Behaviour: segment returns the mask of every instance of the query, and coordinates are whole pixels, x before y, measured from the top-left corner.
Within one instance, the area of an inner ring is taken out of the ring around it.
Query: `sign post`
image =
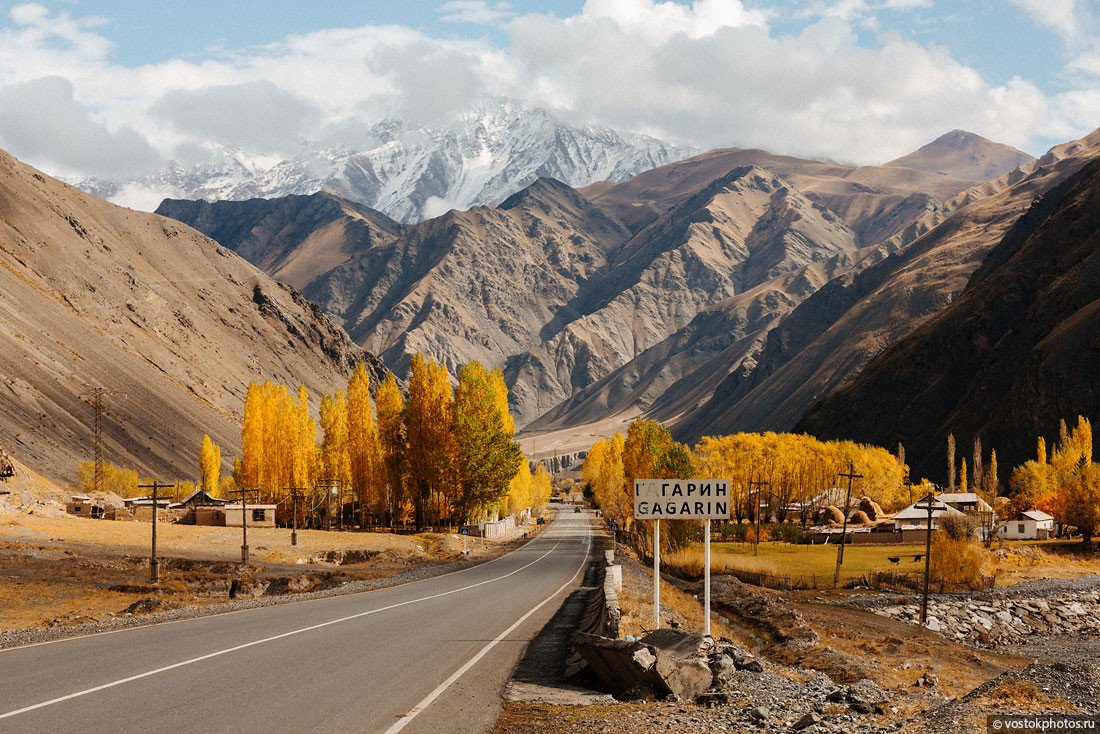
[[[704,529],[704,543],[705,547],[704,554],[704,631],[703,633],[705,637],[711,637],[711,584],[710,580],[711,572],[711,546],[710,548],[711,523],[710,519],[706,519]]]
[[[654,617],[656,628],[660,629],[660,524],[662,519],[681,520],[704,520],[704,583],[704,635],[710,636],[710,519],[728,519],[730,515],[730,479],[636,479],[634,485],[634,514],[636,520],[654,520]]]
[[[654,613],[654,621],[655,629],[660,629],[661,625],[660,616],[660,551],[661,547],[660,534],[660,519],[658,518],[655,522],[653,555],[654,559],[654,599],[653,603]]]

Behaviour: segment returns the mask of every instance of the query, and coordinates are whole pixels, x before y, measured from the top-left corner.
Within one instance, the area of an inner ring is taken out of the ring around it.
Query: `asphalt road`
[[[483,732],[492,726],[500,709],[500,692],[526,647],[571,590],[579,586],[590,547],[590,515],[566,510],[537,538],[516,551],[486,564],[427,580],[364,593],[266,607],[0,651],[0,732],[41,733],[265,732],[379,732]]]

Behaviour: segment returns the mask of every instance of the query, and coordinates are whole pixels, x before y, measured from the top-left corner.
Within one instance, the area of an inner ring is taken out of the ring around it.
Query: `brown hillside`
[[[832,389],[853,379],[875,355],[926,319],[944,309],[961,293],[972,272],[1036,198],[1074,173],[1100,152],[1100,134],[1095,134],[1078,145],[1059,146],[1041,160],[1035,172],[1020,179],[1016,174],[960,196],[964,207],[900,253],[857,274],[845,274],[805,300],[769,337],[755,367],[732,373],[716,390],[713,399],[679,422],[678,431],[686,438],[735,430],[790,430],[813,405]]]
[[[964,446],[979,434],[985,446],[995,448],[1004,465],[1012,466],[1032,456],[1036,434],[1053,435],[1060,419],[1082,414],[1094,420],[1100,415],[1100,232],[1100,162],[1095,161],[1036,201],[1011,229],[974,274],[962,295],[948,308],[881,354],[849,385],[833,392],[799,424],[799,428],[825,436],[843,436],[888,445],[905,442],[915,473],[939,478],[943,474],[942,447],[946,434],[952,431]]]
[[[269,378],[294,385],[303,382],[315,393],[335,388],[362,352],[314,306],[289,287],[281,285],[220,245],[173,220],[117,207],[50,178],[0,151],[0,408],[6,418],[0,425],[0,445],[51,479],[71,482],[77,464],[92,455],[92,411],[85,399],[92,387],[107,388],[110,411],[105,420],[106,459],[166,478],[195,476],[198,447],[204,431],[222,445],[227,462],[239,448],[238,419],[248,381]]]

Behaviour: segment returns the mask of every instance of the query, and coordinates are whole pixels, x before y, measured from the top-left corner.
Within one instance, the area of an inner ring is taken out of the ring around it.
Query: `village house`
[[[927,530],[929,516],[927,503],[922,499],[912,504],[895,514],[893,518],[895,529],[899,531],[914,530]],[[932,509],[931,524],[933,530],[938,530],[941,518],[951,515],[956,516],[964,516],[963,512],[942,501],[939,496],[932,500]]]
[[[997,537],[1004,540],[1041,540],[1053,537],[1055,530],[1054,517],[1040,510],[1029,510],[1020,513],[1012,520],[1007,521],[998,526]]]
[[[224,505],[221,509],[224,513],[225,525],[229,527],[241,527],[244,521],[244,517],[246,514],[249,527],[275,527],[275,504],[247,504],[243,509],[240,503]]]

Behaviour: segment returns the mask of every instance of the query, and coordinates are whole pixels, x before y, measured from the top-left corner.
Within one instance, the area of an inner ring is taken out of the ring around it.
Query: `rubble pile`
[[[950,638],[977,646],[994,647],[1000,645],[1019,644],[1032,635],[1100,635],[1100,590],[1092,590],[1059,597],[1043,598],[995,598],[978,601],[958,600],[937,600],[929,604],[927,627]],[[919,606],[915,604],[902,604],[876,610],[878,614],[917,624],[919,620]]]
[[[896,712],[890,705],[889,694],[867,678],[847,686],[839,685],[822,672],[787,668],[766,663],[736,643],[726,639],[714,640],[676,630],[661,630],[639,639],[619,640],[580,633],[573,636],[576,649],[588,661],[602,686],[621,700],[662,700],[675,703],[693,701],[720,715],[725,726],[764,731],[850,732],[878,730],[877,715]]]

